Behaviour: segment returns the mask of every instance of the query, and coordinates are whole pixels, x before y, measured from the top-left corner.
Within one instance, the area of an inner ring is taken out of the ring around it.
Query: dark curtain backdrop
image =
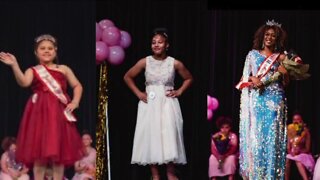
[[[132,37],[132,45],[126,50],[126,55],[124,63],[118,66],[108,66],[108,92],[109,100],[108,111],[110,135],[111,175],[113,180],[133,179],[134,180],[149,180],[151,176],[149,167],[143,166],[131,165],[131,157],[136,120],[138,100],[125,84],[123,78],[126,71],[140,59],[151,54],[151,37],[153,29],[157,27],[166,27],[168,31],[170,45],[168,54],[182,61],[194,76],[194,83],[190,89],[185,92],[179,99],[184,119],[184,139],[188,164],[183,166],[178,166],[178,172],[181,179],[186,179],[190,180],[199,179],[207,179],[207,168],[209,153],[209,125],[206,119],[206,105],[207,79],[206,75],[209,69],[208,64],[210,60],[208,21],[208,12],[205,4],[198,1],[144,1],[140,0],[123,2],[115,0],[110,0],[106,2],[97,1],[97,22],[103,19],[108,19],[113,21],[117,27],[130,33]],[[137,79],[137,83],[140,88],[144,88],[144,78],[143,73]],[[177,74],[176,86],[181,86],[181,79]],[[161,167],[162,176],[163,175],[165,168]]]
[[[59,1],[46,1],[24,2],[25,1],[13,2],[1,2],[0,20],[1,24],[0,37],[0,51],[13,53],[17,58],[21,68],[24,72],[28,68],[37,64],[37,61],[34,55],[34,38],[39,35],[45,33],[51,34],[57,38],[58,42],[58,54],[60,63],[68,65],[73,71],[83,86],[83,95],[80,103],[80,107],[74,112],[78,118],[77,124],[80,134],[83,129],[87,129],[95,138],[96,114],[96,83],[95,48],[95,31],[94,27],[95,19],[95,4],[90,2],[82,1],[71,1],[67,2]],[[16,136],[26,101],[32,93],[30,89],[23,89],[17,84],[10,67],[0,63],[0,135],[0,141],[5,136]],[[72,98],[72,92],[70,88],[69,94]]]
[[[209,82],[209,94],[217,98],[220,102],[220,106],[213,118],[214,121],[220,115],[230,115],[234,121],[234,130],[238,132],[239,121],[240,91],[234,88],[240,79],[242,74],[245,58],[252,46],[253,36],[258,27],[263,24],[268,20],[274,20],[281,23],[283,28],[288,32],[288,49],[294,49],[300,56],[304,62],[310,64],[310,68],[311,78],[304,81],[291,81],[290,85],[287,87],[286,92],[288,103],[288,123],[292,123],[292,114],[295,110],[299,110],[302,114],[304,119],[311,131],[312,139],[312,154],[318,154],[320,150],[319,135],[320,123],[318,85],[319,81],[320,53],[319,55],[320,43],[320,24],[318,20],[320,17],[320,11],[288,10],[282,11],[278,10],[276,11],[234,10],[212,10],[210,13],[210,18],[209,22],[212,36],[211,41],[211,46]],[[213,128],[214,123],[210,124]]]

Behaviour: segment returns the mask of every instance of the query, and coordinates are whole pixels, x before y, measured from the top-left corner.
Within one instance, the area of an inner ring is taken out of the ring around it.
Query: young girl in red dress
[[[57,64],[57,39],[48,34],[38,36],[35,40],[34,52],[39,64],[29,68],[23,73],[20,68],[15,56],[9,53],[1,52],[0,57],[1,62],[11,67],[17,82],[21,87],[31,87],[33,93],[27,102],[18,132],[17,141],[18,148],[16,154],[16,158],[21,162],[25,164],[29,167],[33,167],[33,171],[35,180],[43,180],[45,172],[47,166],[52,166],[54,179],[62,179],[65,166],[72,166],[74,162],[80,159],[82,147],[81,138],[75,123],[76,119],[72,112],[78,107],[82,94],[82,86],[70,68],[65,65]],[[73,96],[72,100],[66,93],[68,83],[73,90]]]

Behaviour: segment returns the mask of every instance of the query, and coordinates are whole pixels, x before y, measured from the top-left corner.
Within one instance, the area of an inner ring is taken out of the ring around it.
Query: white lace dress
[[[146,91],[148,95],[148,104],[141,101],[139,102],[138,107],[137,121],[136,125],[131,163],[143,165],[150,164],[165,164],[171,162],[178,164],[185,164],[186,160],[183,137],[183,120],[179,103],[177,98],[167,97],[166,92],[174,88],[174,79],[175,75],[174,62],[174,58],[168,57],[164,60],[155,60],[151,55],[146,58],[146,68],[145,72],[146,84]]]

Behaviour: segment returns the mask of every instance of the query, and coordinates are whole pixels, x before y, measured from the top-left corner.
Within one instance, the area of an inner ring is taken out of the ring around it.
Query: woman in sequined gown
[[[277,23],[272,20],[261,26],[254,35],[253,48],[247,55],[245,61],[242,78],[240,82],[241,86],[236,87],[241,90],[240,109],[240,127],[239,131],[240,139],[240,160],[240,173],[243,179],[265,179],[269,180],[278,179],[284,179],[286,154],[286,131],[287,109],[284,87],[288,82],[288,74],[284,67],[279,64],[286,57],[283,53],[286,39],[286,32],[281,28],[281,24]],[[264,84],[272,75],[276,71],[283,73],[283,78],[264,86]],[[266,59],[273,57],[274,61],[268,65],[265,71],[259,69]]]
[[[183,136],[183,120],[178,99],[183,93],[192,83],[192,76],[183,63],[167,55],[166,51],[169,46],[168,40],[168,36],[165,29],[156,29],[153,34],[151,47],[154,54],[140,60],[125,74],[124,79],[128,86],[139,99],[136,127],[135,131],[131,164],[150,165],[153,180],[160,180],[158,165],[166,164],[167,168],[167,176],[169,180],[173,180],[177,179],[174,170],[174,164],[186,164],[186,160]],[[146,87],[145,92],[138,89],[133,79],[145,69]],[[174,89],[174,84],[175,70],[184,79],[182,84],[178,89]]]

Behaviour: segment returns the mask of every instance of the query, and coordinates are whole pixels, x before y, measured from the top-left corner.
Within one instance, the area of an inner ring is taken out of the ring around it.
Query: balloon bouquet
[[[107,85],[107,62],[112,65],[119,65],[124,62],[125,54],[124,49],[129,47],[131,43],[131,37],[129,33],[118,28],[115,25],[112,21],[107,19],[104,19],[97,23],[96,24],[96,64],[99,65],[100,71],[99,85],[98,102],[98,122],[96,126],[96,147],[97,151],[96,166],[96,179],[106,179],[110,180],[111,178],[109,144],[108,117],[107,112],[108,114],[107,106],[108,108]]]
[[[213,97],[212,97],[209,95],[207,95],[207,119],[210,120],[212,119],[214,112],[215,111],[218,109],[219,105],[219,103],[217,99]]]
[[[102,20],[98,22],[100,23],[96,23],[96,64],[98,65],[102,63],[106,60],[108,62],[113,65],[120,65],[124,60],[125,54],[124,49],[129,47],[131,43],[131,37],[129,33],[116,27],[114,23],[111,20],[105,19]]]

